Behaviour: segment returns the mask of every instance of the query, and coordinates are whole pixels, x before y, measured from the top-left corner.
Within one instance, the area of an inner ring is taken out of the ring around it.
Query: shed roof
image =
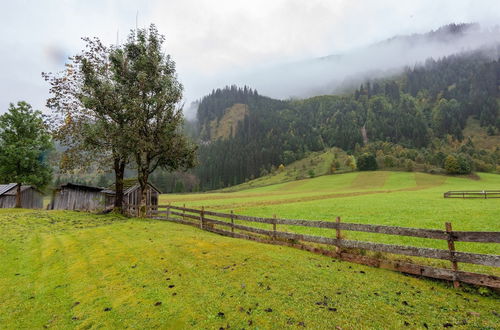
[[[15,183],[11,183],[7,184],[0,184],[0,196],[5,195],[14,195],[16,194],[16,190],[12,191],[18,185]],[[36,190],[38,190],[37,189],[29,185],[22,185],[21,188],[21,192],[32,188]]]
[[[16,186],[16,184],[15,183],[12,183],[8,184],[4,184],[0,185],[0,195],[2,195],[6,193],[10,190]]]
[[[105,189],[106,188],[90,186],[79,184],[67,183],[60,186],[60,188],[78,189],[81,190],[94,191],[99,192]]]

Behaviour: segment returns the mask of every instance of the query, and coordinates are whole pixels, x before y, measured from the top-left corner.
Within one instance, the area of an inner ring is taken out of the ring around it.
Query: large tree
[[[118,71],[112,59],[113,47],[107,47],[98,39],[83,38],[87,47],[79,54],[71,58],[65,71],[57,74],[42,74],[50,84],[52,97],[48,99],[47,105],[56,111],[56,128],[54,132],[56,138],[65,148],[61,161],[62,170],[86,169],[90,167],[93,172],[96,168],[106,170],[113,169],[115,174],[115,209],[121,212],[123,200],[123,183],[125,168],[130,158],[128,147],[129,142],[126,133],[129,128],[130,119],[130,111],[123,101],[128,97],[115,81],[122,79],[116,76]]]
[[[148,29],[139,29],[131,33],[127,41],[123,46],[113,51],[112,60],[115,68],[118,87],[127,94],[126,107],[131,117],[131,129],[126,131],[129,149],[133,155],[141,191],[141,206],[145,206],[146,194],[146,187],[149,176],[156,168],[163,168],[169,170],[185,169],[193,166],[196,147],[189,142],[182,132],[183,114],[180,104],[183,88],[177,78],[175,70],[175,64],[163,50],[164,36],[160,35],[155,26],[151,25]]]
[[[41,188],[50,182],[52,175],[51,168],[47,162],[47,155],[52,147],[51,136],[43,119],[41,112],[33,110],[28,103],[21,101],[17,103],[17,106],[11,103],[7,113],[0,116],[0,177],[9,182],[17,183],[16,206],[18,208],[22,207],[21,198],[21,188],[22,184],[30,184],[35,186]]]

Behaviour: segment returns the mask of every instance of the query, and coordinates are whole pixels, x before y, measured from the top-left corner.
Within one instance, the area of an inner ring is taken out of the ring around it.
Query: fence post
[[[276,240],[276,214],[274,214],[273,217],[273,238],[271,239]]]
[[[185,207],[186,207],[184,202],[183,206],[184,210],[183,208],[183,215],[182,218],[184,222],[185,220]]]
[[[170,208],[171,204],[169,203],[167,206],[167,213],[166,214],[168,220],[170,217]]]
[[[230,221],[231,219],[231,232],[234,233],[234,212],[235,211],[231,210]]]
[[[340,216],[337,216],[336,219],[337,226],[336,229],[336,234],[337,244],[338,244],[335,249],[337,257],[340,257],[341,255],[340,241],[341,237],[341,232],[339,227],[341,220]]]
[[[204,206],[202,206],[200,214],[200,227],[201,229],[205,229],[204,222]]]
[[[450,254],[450,259],[452,264],[452,268],[454,272],[453,280],[454,288],[458,288],[460,284],[457,278],[458,265],[455,258],[455,248],[452,230],[452,225],[450,222],[446,222],[445,225],[446,231],[448,235],[448,247]]]

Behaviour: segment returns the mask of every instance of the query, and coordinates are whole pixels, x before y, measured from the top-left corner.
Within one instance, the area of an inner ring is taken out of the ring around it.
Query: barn
[[[50,209],[57,209],[101,212],[113,209],[115,197],[115,189],[114,185],[108,188],[95,187],[77,184],[67,183],[59,187],[54,193],[52,201],[50,205]],[[124,208],[128,205],[138,205],[140,202],[140,187],[136,179],[126,179],[124,182]],[[147,205],[158,205],[158,197],[161,192],[151,184],[148,184],[146,194],[147,197],[146,202]]]
[[[54,191],[52,201],[49,208],[59,210],[97,211],[104,211],[108,207],[105,196],[102,192],[104,188],[88,186],[79,184],[68,183],[62,185]]]
[[[32,186],[28,185],[21,185],[21,205],[23,208],[38,209],[43,207],[43,194],[39,190]],[[16,203],[17,183],[11,183],[9,184],[0,184],[0,208],[14,208]]]

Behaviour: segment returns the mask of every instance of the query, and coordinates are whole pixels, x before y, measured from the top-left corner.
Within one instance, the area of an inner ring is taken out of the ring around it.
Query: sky
[[[217,0],[153,0],[149,1],[117,0],[0,0],[0,113],[5,112],[11,102],[25,100],[38,109],[44,110],[50,88],[41,76],[41,72],[56,72],[63,69],[68,57],[83,50],[82,36],[99,37],[106,45],[124,41],[131,29],[148,27],[151,23],[156,24],[160,32],[166,36],[165,50],[176,62],[179,79],[183,83],[186,108],[193,101],[209,93],[212,89],[235,83],[257,83],[267,79],[264,73],[256,80],[241,78],[251,76],[253,72],[265,73],[267,68],[333,54],[343,54],[394,36],[425,32],[453,22],[475,22],[489,26],[500,24],[500,1],[496,0],[314,0]],[[285,91],[275,96],[284,97]],[[273,89],[266,89],[272,95]]]

